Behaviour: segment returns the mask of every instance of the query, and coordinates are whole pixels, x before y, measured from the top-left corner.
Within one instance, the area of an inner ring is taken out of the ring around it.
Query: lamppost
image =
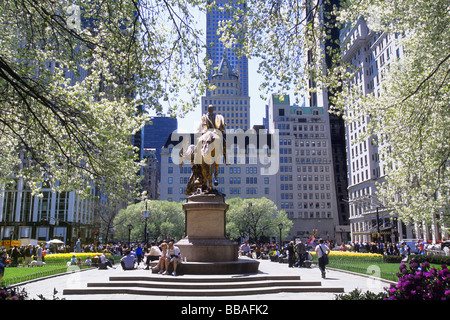
[[[280,243],[279,248],[281,251],[282,243],[282,229],[283,225],[281,222],[278,224],[280,236]]]
[[[149,211],[147,207],[148,203],[146,199],[145,202],[146,206],[146,210],[142,212],[144,213],[142,214],[145,220],[144,237],[144,241],[146,245],[148,241],[147,234],[147,220],[149,217]]]
[[[252,202],[248,203],[247,211],[248,221],[248,237],[250,241],[251,224],[250,226],[250,217],[252,206]]]
[[[128,224],[127,226],[129,233],[128,241],[128,245],[130,248],[131,236],[131,231],[133,227],[131,224]]]

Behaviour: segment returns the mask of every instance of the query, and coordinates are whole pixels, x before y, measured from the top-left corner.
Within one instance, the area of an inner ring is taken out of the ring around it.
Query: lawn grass
[[[53,263],[47,263],[46,265],[38,267],[23,267],[21,264],[17,267],[9,267],[5,268],[5,272],[1,282],[0,287],[2,287],[27,281],[56,274],[68,272],[73,272],[75,266],[67,267],[67,261],[62,260],[65,262]],[[116,262],[120,260],[121,256],[110,256],[109,258],[112,263]],[[81,269],[92,268],[92,266],[80,266]]]
[[[359,273],[368,275],[387,280],[397,282],[399,278],[395,275],[399,272],[400,263],[379,263],[375,264],[365,263],[353,263],[349,264],[339,263],[331,263],[327,267]],[[430,264],[430,266],[435,268],[440,269],[441,265],[434,264]]]
[[[38,267],[24,267],[20,266],[16,267],[9,267],[5,268],[5,272],[1,282],[0,287],[8,286],[14,284],[39,278],[56,274],[67,272],[71,272],[75,269],[73,267],[69,268],[66,264],[49,264],[44,266]],[[91,266],[81,266],[81,268],[88,268]]]

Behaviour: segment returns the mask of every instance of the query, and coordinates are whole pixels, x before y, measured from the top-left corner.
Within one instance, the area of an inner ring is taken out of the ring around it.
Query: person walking
[[[318,264],[322,274],[322,278],[325,278],[326,273],[325,266],[328,262],[328,256],[327,256],[330,252],[330,248],[326,245],[322,239],[320,239],[318,244],[315,249],[315,251],[318,257]]]

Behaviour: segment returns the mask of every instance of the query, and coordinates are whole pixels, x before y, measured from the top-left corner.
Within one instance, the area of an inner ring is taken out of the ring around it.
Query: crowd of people
[[[440,252],[446,255],[450,255],[450,243],[444,239],[444,240],[437,244],[429,243],[423,240],[418,239],[418,240],[408,243],[404,241],[396,242],[365,242],[361,243],[357,242],[350,242],[346,244],[343,243],[336,248],[341,251],[363,252],[370,253],[374,253],[386,255],[393,255],[405,257],[410,255],[412,253],[424,255],[428,252]]]

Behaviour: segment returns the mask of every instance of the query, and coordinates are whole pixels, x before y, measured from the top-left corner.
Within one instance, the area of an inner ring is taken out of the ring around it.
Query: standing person
[[[306,248],[303,242],[300,240],[296,246],[296,250],[298,255],[298,259],[297,264],[298,267],[302,267],[303,265],[303,261],[305,260]]]
[[[82,250],[81,249],[81,241],[79,238],[76,243],[76,249],[79,254]]]
[[[173,270],[172,275],[176,277],[176,274],[177,264],[181,262],[181,254],[180,249],[176,246],[174,246],[173,241],[170,241],[168,245],[166,261],[165,268],[166,266],[166,271],[162,274],[168,274],[169,267],[170,263],[173,263]]]
[[[137,265],[138,267],[140,263],[143,259],[143,249],[140,243],[139,242],[138,246],[135,251],[136,256],[137,260]]]
[[[29,266],[32,260],[31,255],[32,257],[32,246],[33,245],[29,244],[24,251],[24,266]]]
[[[0,284],[4,274],[5,268],[7,265],[7,261],[6,263],[7,258],[7,254],[6,251],[2,251],[0,257]]]
[[[12,260],[11,266],[17,267],[18,265],[18,259],[21,255],[21,254],[18,247],[16,246],[15,245],[11,252],[11,256]]]
[[[39,245],[38,244],[36,251],[36,260],[38,261],[42,261],[42,247]]]
[[[325,272],[326,274],[325,267],[326,263],[325,259],[327,259],[327,255],[330,253],[330,249],[329,248],[324,242],[321,238],[319,241],[319,244],[316,246],[315,251],[318,257],[318,264],[322,274],[322,278],[325,278]]]
[[[287,247],[288,257],[288,264],[289,268],[292,268],[294,265],[295,259],[294,242],[292,241],[291,240]]]

